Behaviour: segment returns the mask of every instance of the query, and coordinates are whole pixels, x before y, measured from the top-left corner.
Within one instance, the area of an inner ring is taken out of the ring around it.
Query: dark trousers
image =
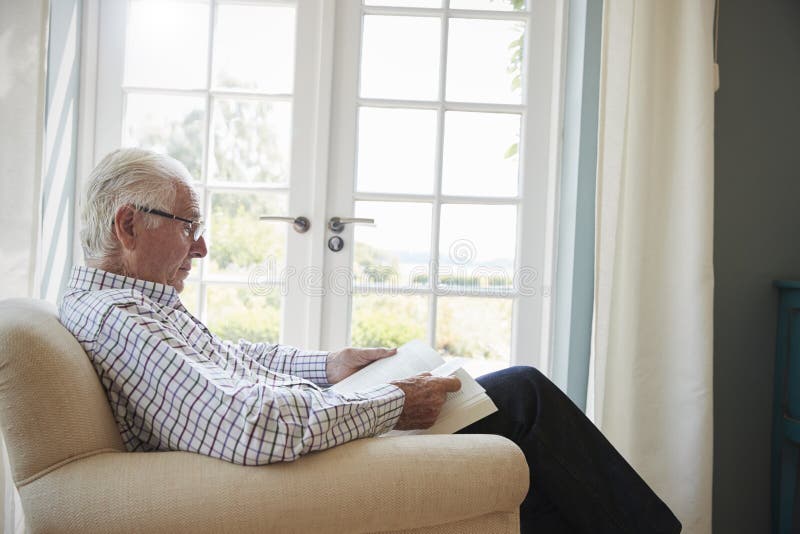
[[[488,374],[477,379],[497,406],[499,411],[463,429],[458,433],[498,434],[515,442],[524,453],[530,470],[530,490],[520,509],[521,531],[546,534],[569,533],[616,534],[679,533],[682,525],[666,506],[583,413],[564,393],[535,368],[519,366]]]

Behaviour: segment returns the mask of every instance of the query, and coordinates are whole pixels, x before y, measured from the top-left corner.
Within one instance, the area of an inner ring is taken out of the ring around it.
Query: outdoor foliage
[[[374,295],[354,297],[352,324],[352,345],[364,347],[396,347],[414,339],[426,339],[427,299],[423,297],[409,297],[394,295],[380,296]]]
[[[511,300],[503,298],[451,297],[439,298],[437,309],[437,325],[436,348],[444,353],[456,356],[464,356],[481,359],[505,359],[509,354],[511,330]]]
[[[278,341],[281,322],[280,309],[280,296],[277,290],[264,296],[256,295],[245,286],[212,286],[208,287],[207,305],[208,311],[208,327],[218,336],[235,342],[241,339],[256,342],[262,341],[274,343]]]
[[[277,271],[284,266],[285,256],[285,238],[286,226],[279,223],[259,221],[258,217],[263,214],[278,215],[285,211],[285,197],[281,198],[269,193],[214,193],[212,197],[212,211],[210,225],[209,258],[211,271],[244,274],[248,274],[255,266],[269,264]]]
[[[354,253],[353,272],[355,281],[367,284],[377,284],[390,282],[399,283],[398,272],[398,260],[389,253],[368,244],[357,242],[354,248]]]

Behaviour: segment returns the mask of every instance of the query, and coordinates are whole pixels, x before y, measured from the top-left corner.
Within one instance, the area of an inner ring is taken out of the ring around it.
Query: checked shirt
[[[60,306],[60,320],[81,343],[99,376],[126,447],[131,451],[179,450],[199,453],[247,466],[294,460],[301,455],[392,430],[402,410],[404,395],[399,388],[386,384],[345,397],[326,388],[326,352],[304,351],[284,345],[221,340],[185,309],[173,287],[123,276],[92,268],[75,267]]]

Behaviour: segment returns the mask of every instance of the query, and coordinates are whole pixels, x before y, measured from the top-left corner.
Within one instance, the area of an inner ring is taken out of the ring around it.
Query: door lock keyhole
[[[337,235],[329,238],[328,243],[328,247],[331,251],[336,252],[341,251],[344,247],[344,241],[342,237]]]

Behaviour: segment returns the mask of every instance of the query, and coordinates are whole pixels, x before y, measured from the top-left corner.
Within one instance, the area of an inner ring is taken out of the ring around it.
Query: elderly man
[[[185,166],[170,157],[139,149],[120,149],[103,158],[90,177],[83,206],[81,238],[87,266],[75,268],[61,304],[60,320],[78,338],[98,373],[127,449],[134,451],[179,450],[199,453],[239,464],[254,465],[293,460],[307,453],[396,429],[428,428],[436,420],[447,393],[460,389],[458,379],[418,375],[345,396],[326,388],[374,361],[394,354],[395,350],[346,348],[335,352],[307,351],[287,346],[219,339],[185,309],[178,296],[195,260],[207,254],[199,201]],[[521,508],[522,532],[675,533],[682,528],[672,513],[570,400],[534,368],[514,367],[478,379],[500,410],[461,431],[500,434],[514,441],[523,451],[529,464],[532,488]]]

